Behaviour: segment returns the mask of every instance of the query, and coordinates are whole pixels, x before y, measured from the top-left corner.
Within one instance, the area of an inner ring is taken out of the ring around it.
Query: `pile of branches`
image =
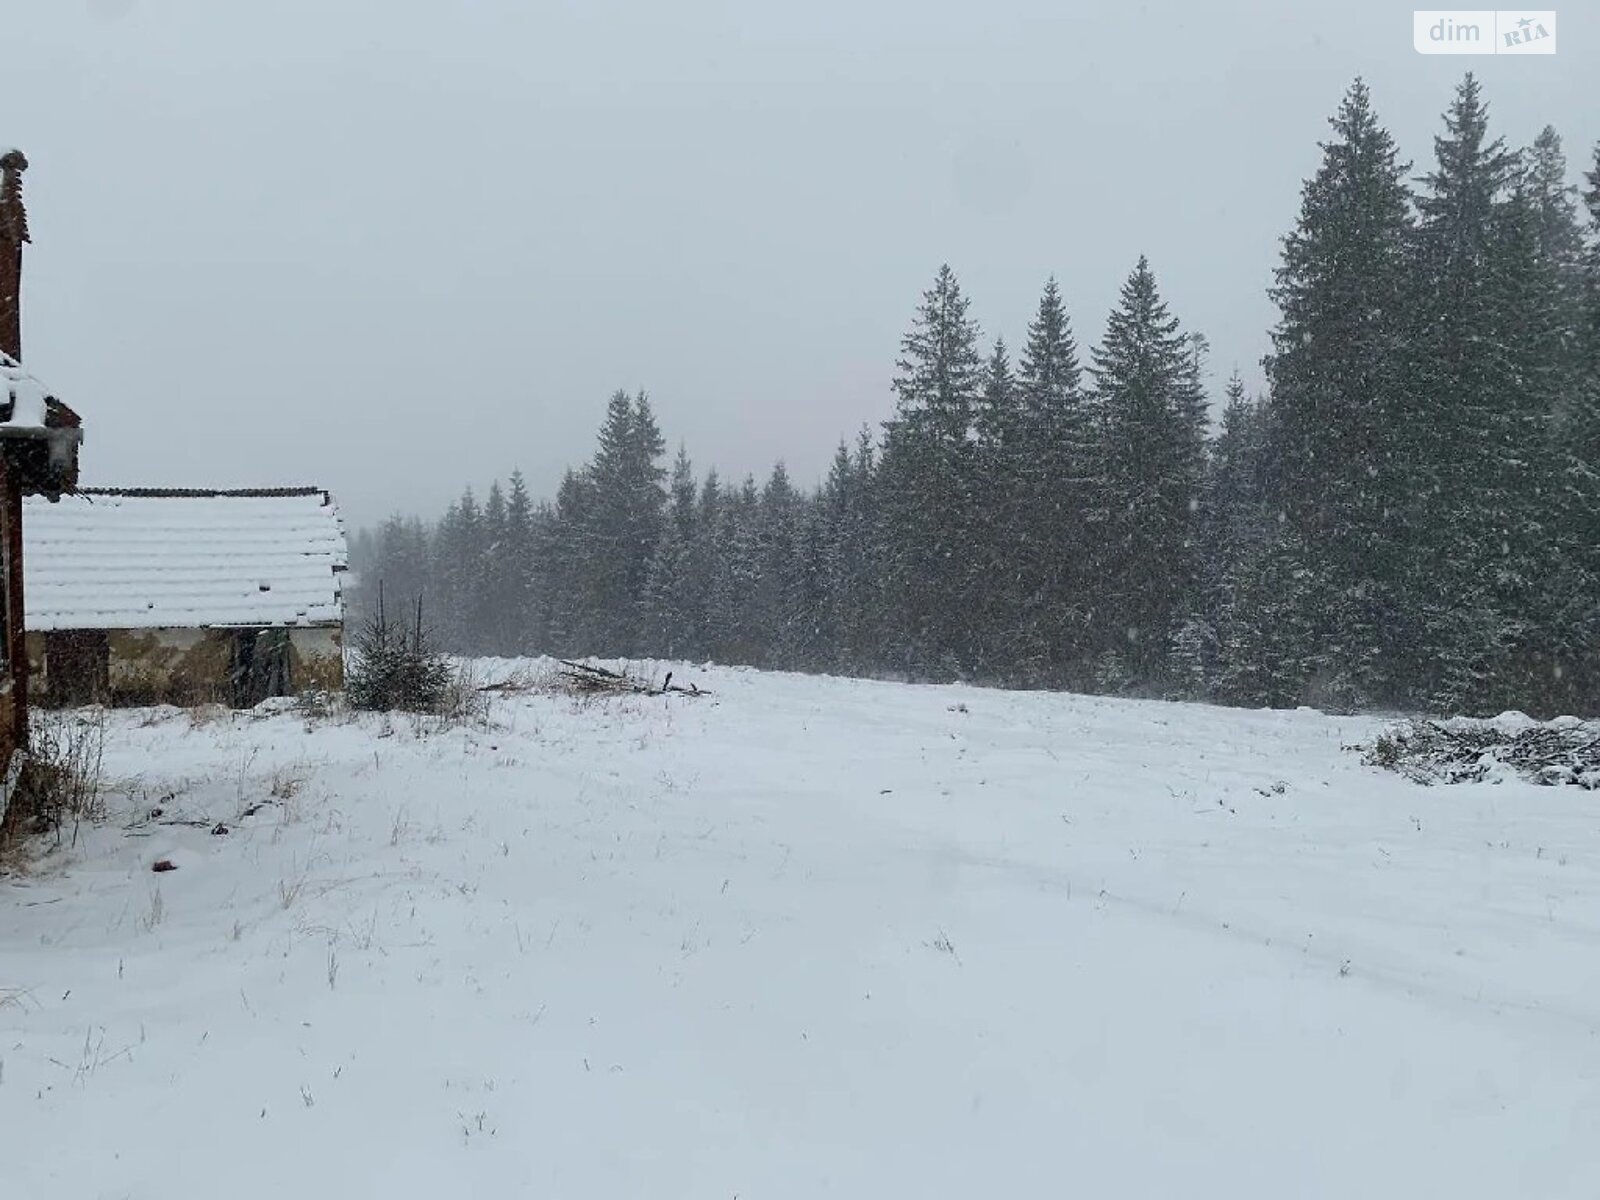
[[[559,675],[568,690],[580,695],[606,695],[633,694],[655,696],[673,694],[695,697],[707,696],[711,694],[691,683],[687,686],[673,685],[670,670],[660,685],[589,663],[558,659],[560,666]]]
[[[1516,713],[1489,720],[1464,719],[1408,721],[1390,728],[1375,741],[1364,756],[1364,762],[1394,770],[1422,784],[1476,782],[1511,774],[1544,785],[1574,784],[1591,790],[1600,788],[1600,724],[1567,717],[1541,724]]]

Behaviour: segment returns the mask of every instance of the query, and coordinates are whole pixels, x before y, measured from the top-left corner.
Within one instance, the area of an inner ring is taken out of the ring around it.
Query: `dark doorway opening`
[[[46,631],[45,638],[45,665],[47,697],[50,703],[67,706],[103,703],[109,699],[109,634],[102,630]]]
[[[230,671],[230,703],[237,708],[250,708],[270,697],[290,695],[290,663],[288,630],[283,629],[242,629],[232,631]]]

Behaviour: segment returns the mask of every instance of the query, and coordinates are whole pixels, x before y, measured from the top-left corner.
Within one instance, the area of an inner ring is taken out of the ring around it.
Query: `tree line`
[[[613,395],[591,461],[565,475],[553,500],[534,502],[519,475],[478,499],[470,488],[435,525],[398,517],[355,538],[357,578],[397,596],[424,595],[442,643],[458,653],[711,659],[773,668],[1205,699],[1253,705],[1593,713],[1600,698],[1600,150],[1576,187],[1553,129],[1518,151],[1491,135],[1482,88],[1470,74],[1455,90],[1426,173],[1414,177],[1358,79],[1343,96],[1270,289],[1279,313],[1260,397],[1232,377],[1214,430],[1206,388],[1206,341],[1172,315],[1144,258],[1131,271],[1098,342],[1082,351],[1055,280],[1046,283],[1019,350],[985,340],[953,270],[943,267],[919,303],[896,365],[894,417],[839,447],[820,487],[797,488],[780,462],[763,483],[697,473],[683,448],[667,468],[664,439],[646,395]]]

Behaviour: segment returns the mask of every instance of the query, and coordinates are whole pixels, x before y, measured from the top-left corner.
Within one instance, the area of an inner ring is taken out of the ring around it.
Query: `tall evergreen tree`
[[[1104,470],[1090,397],[1084,387],[1078,351],[1056,280],[1048,279],[1029,329],[1020,369],[1017,410],[1002,476],[1006,520],[1002,540],[1012,561],[1018,601],[1015,616],[1021,677],[1038,685],[1083,677],[1081,665],[1089,623],[1099,603],[1089,556],[1091,518],[1101,501]]]
[[[1591,714],[1600,709],[1600,144],[1596,144],[1594,169],[1585,174],[1584,204],[1589,216],[1587,247],[1580,228],[1577,256],[1579,281],[1576,290],[1576,349],[1563,397],[1552,417],[1550,433],[1548,578],[1544,581],[1537,637],[1549,656],[1547,671],[1534,673],[1549,712]]]
[[[685,447],[681,443],[672,468],[669,486],[669,505],[671,518],[685,544],[692,540],[694,534],[698,490],[691,461]]]
[[[511,569],[505,492],[496,479],[491,484],[484,504],[479,549],[480,557],[471,613],[472,635],[467,641],[474,654],[502,654],[514,639],[512,623],[515,614],[511,593]]]
[[[711,577],[708,582],[706,613],[708,652],[719,662],[753,665],[760,661],[767,636],[757,620],[757,591],[761,558],[759,540],[760,497],[753,478],[747,476],[738,490],[723,496],[717,512]]]
[[[592,606],[600,652],[618,655],[634,654],[638,639],[646,574],[659,536],[666,498],[662,483],[666,472],[657,464],[666,447],[646,397],[618,391],[610,398],[596,453],[588,471],[593,501],[584,533],[585,551],[580,568],[586,601]]]
[[[666,518],[648,564],[644,586],[645,628],[642,648],[649,653],[672,658],[694,655],[698,649],[705,598],[704,575],[695,569],[699,525],[697,484],[686,448],[680,444],[670,475]]]
[[[1113,687],[1131,682],[1158,688],[1165,685],[1169,641],[1182,619],[1197,576],[1197,511],[1202,468],[1203,409],[1193,345],[1161,298],[1147,260],[1142,257],[1122,289],[1119,306],[1111,313],[1105,338],[1093,355],[1098,407],[1103,416],[1107,468],[1105,486],[1106,519],[1097,563],[1109,609],[1116,614],[1120,632],[1102,642],[1101,683]]]
[[[878,568],[882,558],[879,552],[880,531],[873,502],[876,455],[869,431],[862,429],[853,450],[841,441],[815,507],[824,527],[823,578],[825,645],[830,648],[823,668],[852,674],[884,668]]]
[[[1519,182],[1536,214],[1537,238],[1541,255],[1550,262],[1562,265],[1564,270],[1581,268],[1584,248],[1582,229],[1578,217],[1578,189],[1568,180],[1568,165],[1560,137],[1553,127],[1546,126],[1522,158]]]
[[[1589,360],[1591,364],[1600,363],[1600,142],[1596,142],[1593,155],[1593,168],[1583,175],[1588,188],[1582,194],[1589,216],[1589,246],[1586,258],[1586,274],[1588,283],[1591,338]]]
[[[1317,589],[1307,550],[1297,530],[1288,524],[1272,541],[1247,548],[1232,574],[1231,585],[1237,617],[1222,626],[1218,690],[1226,701],[1250,706],[1291,707],[1306,699],[1306,647],[1325,634],[1326,624],[1316,612]]]
[[[718,539],[726,532],[725,515],[728,505],[718,472],[713,468],[707,474],[700,488],[689,552],[689,571],[699,589],[694,614],[693,657],[714,656],[731,634],[727,624],[729,616],[720,596],[713,596],[714,587],[722,577],[723,546]]]
[[[483,557],[483,527],[481,511],[470,485],[440,522],[433,543],[433,573],[440,585],[439,604],[433,620],[441,648],[459,653],[475,652]]]
[[[506,503],[505,534],[505,597],[508,640],[497,652],[516,655],[535,652],[544,648],[545,637],[544,616],[537,592],[539,553],[537,541],[534,506],[521,471],[512,471]]]
[[[973,427],[978,447],[985,454],[985,466],[1014,437],[1018,383],[1004,338],[997,338],[985,365],[981,391]]]
[[[1013,677],[1018,654],[1015,633],[1018,623],[1019,591],[1014,548],[1007,544],[1007,532],[1013,528],[1010,504],[1015,488],[1012,484],[1019,398],[1018,384],[1004,339],[998,337],[988,360],[974,427],[973,496],[966,536],[971,550],[975,577],[968,620],[973,629],[971,668],[989,680]]]
[[[663,524],[662,532],[648,562],[644,587],[643,614],[640,649],[653,656],[674,659],[689,655],[695,639],[696,614],[693,595],[690,588],[690,546],[677,521],[669,520]]]
[[[1534,489],[1530,476],[1540,456],[1541,389],[1525,386],[1519,354],[1507,353],[1515,316],[1509,307],[1524,288],[1516,279],[1529,242],[1526,216],[1507,211],[1506,194],[1515,177],[1517,159],[1488,130],[1488,112],[1477,80],[1468,74],[1445,116],[1445,133],[1435,138],[1436,163],[1417,202],[1421,218],[1417,280],[1424,286],[1413,307],[1422,320],[1416,336],[1413,381],[1423,400],[1419,423],[1430,477],[1419,494],[1427,545],[1417,559],[1426,571],[1417,581],[1427,653],[1417,667],[1429,700],[1446,708],[1495,709],[1508,698],[1500,690],[1525,627],[1538,525],[1530,510]]]
[[[554,653],[564,656],[601,653],[601,624],[587,573],[590,548],[588,533],[593,519],[594,487],[587,473],[569,470],[563,476],[548,525],[544,559],[550,599],[547,607],[550,647]]]
[[[383,583],[386,596],[409,609],[424,593],[432,604],[440,600],[438,589],[431,585],[433,578],[429,532],[418,518],[395,515],[386,520],[373,540],[370,560],[363,560],[357,568],[361,583],[358,611],[366,619],[374,615],[378,583]]]
[[[878,496],[885,534],[883,580],[891,610],[892,653],[901,669],[932,670],[943,675],[959,674],[976,660],[976,631],[970,619],[981,572],[972,527],[979,485],[973,429],[985,377],[978,325],[968,316],[968,302],[949,266],[943,266],[925,295],[903,344],[894,386],[898,401],[896,415],[887,425]]]
[[[1413,546],[1405,516],[1419,460],[1406,350],[1409,335],[1411,200],[1394,142],[1378,121],[1367,85],[1357,79],[1330,121],[1335,136],[1323,144],[1322,164],[1303,188],[1300,217],[1284,244],[1271,295],[1281,311],[1268,364],[1279,470],[1276,500],[1295,539],[1288,553],[1319,585],[1298,589],[1310,609],[1298,619],[1309,632],[1299,665],[1277,663],[1274,687],[1298,673],[1307,699],[1344,705],[1393,698],[1398,685],[1394,674],[1415,637],[1403,601]],[[1281,607],[1281,597],[1254,592]],[[1241,618],[1266,622],[1268,613]]]
[[[851,509],[856,483],[849,446],[841,439],[813,507],[815,534],[819,544],[822,600],[815,615],[817,639],[823,649],[813,669],[824,671],[849,670],[847,648],[854,623],[855,589],[847,553]]]
[[[1191,695],[1210,700],[1220,691],[1224,647],[1240,621],[1251,616],[1239,607],[1239,587],[1245,568],[1277,534],[1277,522],[1271,518],[1266,466],[1266,423],[1262,406],[1246,396],[1244,382],[1236,370],[1227,382],[1219,432],[1209,448],[1199,511],[1201,548],[1197,600],[1190,622],[1181,632],[1179,649]]]
[[[756,518],[755,541],[758,558],[751,600],[751,629],[757,631],[762,648],[755,661],[789,670],[796,667],[804,618],[796,606],[802,591],[800,544],[803,501],[793,487],[783,462],[776,463],[763,490]]]
[[[1585,204],[1596,227],[1600,229],[1600,141],[1596,142],[1593,153],[1593,165],[1585,174],[1584,178],[1588,186],[1584,193]]]
[[[829,588],[833,578],[833,528],[818,494],[802,497],[796,523],[795,558],[786,599],[788,607],[787,628],[790,669],[809,672],[827,671],[833,668],[839,642],[839,630],[832,624],[833,600]]]

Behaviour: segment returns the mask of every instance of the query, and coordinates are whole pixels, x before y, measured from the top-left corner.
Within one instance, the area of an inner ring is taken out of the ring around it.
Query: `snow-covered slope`
[[[492,728],[419,735],[407,721],[305,724],[291,715],[194,722],[177,711],[112,715],[106,766],[122,784],[114,821],[46,872],[0,889],[0,1195],[23,1197],[573,1197],[1374,1196],[1593,1197],[1600,1168],[1600,814],[1590,792],[1515,783],[1426,790],[1363,766],[1343,745],[1371,736],[1372,721],[679,668],[714,699],[627,699],[594,706],[542,695],[498,699]]]

